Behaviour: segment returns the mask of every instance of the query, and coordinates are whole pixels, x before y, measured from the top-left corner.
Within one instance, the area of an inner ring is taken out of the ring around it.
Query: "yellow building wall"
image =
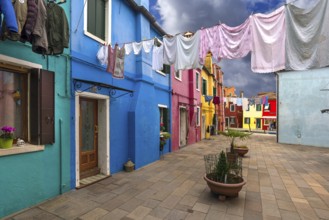
[[[246,124],[245,122],[245,118],[250,118],[250,129],[255,130],[257,129],[260,130],[262,129],[262,124],[260,120],[260,128],[257,128],[256,125],[256,120],[257,118],[261,120],[262,116],[262,112],[263,104],[261,110],[262,111],[256,111],[256,105],[250,105],[249,107],[249,111],[243,111],[243,128],[245,129],[249,129],[249,124]]]
[[[215,113],[215,106],[212,99],[209,103],[205,101],[205,97],[203,94],[201,98],[202,105],[201,109],[202,115],[205,115],[205,138],[209,138],[210,136],[210,132],[211,131],[207,132],[207,129],[209,125],[213,125],[213,117]],[[213,92],[214,84],[214,79],[211,56],[207,55],[205,62],[206,65],[205,65],[208,70],[209,71],[202,69],[201,74],[202,79],[206,79],[207,83],[207,96],[214,96]],[[207,68],[207,67],[207,66],[211,68]],[[211,74],[208,73],[210,72]]]

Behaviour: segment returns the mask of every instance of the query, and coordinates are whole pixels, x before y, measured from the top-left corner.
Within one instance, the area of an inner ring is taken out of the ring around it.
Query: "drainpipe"
[[[62,120],[60,117],[59,122],[59,133],[60,131],[59,138],[60,139],[59,142],[60,146],[59,147],[59,169],[60,173],[59,180],[60,185],[59,186],[59,191],[61,195],[62,193],[62,189],[63,185],[62,178]]]
[[[172,87],[171,72],[171,68],[170,70],[170,74],[168,74],[169,86],[168,97],[169,95],[169,101],[170,117],[170,132],[172,135]],[[169,152],[172,152],[172,139],[170,139]]]

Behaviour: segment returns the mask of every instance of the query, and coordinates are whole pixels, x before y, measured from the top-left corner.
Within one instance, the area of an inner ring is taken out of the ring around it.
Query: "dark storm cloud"
[[[221,22],[231,26],[236,26],[242,24],[248,17],[252,13],[265,13],[273,10],[281,6],[284,2],[284,0],[201,0],[158,0],[156,8],[159,12],[161,19],[160,23],[164,29],[170,34],[174,34],[189,31],[196,31],[203,27],[211,27]],[[275,91],[276,87],[275,77],[274,74],[263,74],[253,73],[251,70],[250,59],[250,55],[242,59],[230,60],[222,60],[219,64],[224,72],[224,82],[225,86],[235,86],[238,94],[240,90],[243,90],[248,97],[255,96],[259,92]]]

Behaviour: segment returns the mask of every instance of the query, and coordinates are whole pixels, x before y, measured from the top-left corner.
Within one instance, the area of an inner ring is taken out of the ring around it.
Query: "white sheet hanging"
[[[219,31],[219,38],[220,42],[219,55],[221,58],[234,59],[241,58],[247,55],[251,50],[251,39],[250,22],[250,18],[248,18],[245,22],[238,26],[234,27],[230,27],[224,24],[221,24],[218,29]]]
[[[159,46],[161,47],[153,47],[152,60],[152,69],[155,70],[162,70],[163,68],[163,45]]]
[[[193,36],[189,38],[182,35],[178,35],[172,38],[164,38],[163,43],[164,41],[164,64],[170,65],[174,64],[175,70],[194,69],[200,68],[201,66],[199,62],[199,51],[200,35],[200,31],[197,31]]]
[[[199,60],[201,64],[203,64],[206,56],[210,51],[212,53],[213,57],[219,61],[220,60],[219,56],[220,44],[220,40],[219,27],[218,25],[213,27],[200,30],[200,36],[199,55]]]
[[[151,39],[149,40],[138,42],[136,42],[125,44],[125,47],[126,55],[128,55],[133,51],[135,55],[138,55],[141,51],[143,47],[144,52],[146,53],[150,53],[154,44],[154,39]]]
[[[286,51],[286,70],[302,70],[325,67],[329,65],[329,5],[328,0],[320,0],[315,6],[310,9],[302,9],[290,4],[288,4],[286,11],[287,28]]]
[[[285,9],[283,5],[281,7],[269,14],[255,14],[251,16],[251,30],[252,42],[251,65],[252,72],[265,73],[275,72],[280,70],[285,69],[285,42],[286,32],[285,13]]]

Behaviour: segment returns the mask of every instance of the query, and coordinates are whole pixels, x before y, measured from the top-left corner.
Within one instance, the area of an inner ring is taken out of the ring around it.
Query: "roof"
[[[157,22],[154,16],[143,6],[138,5],[134,0],[126,0],[127,3],[136,11],[141,13],[149,20],[151,24],[158,32],[160,34],[163,36],[167,34]]]

